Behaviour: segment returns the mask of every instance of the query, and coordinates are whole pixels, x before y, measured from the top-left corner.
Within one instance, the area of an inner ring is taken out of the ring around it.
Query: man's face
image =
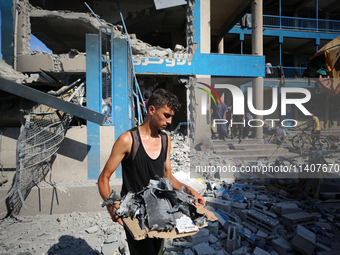
[[[150,114],[152,117],[152,123],[158,128],[156,129],[162,130],[166,128],[167,126],[167,125],[171,124],[172,118],[174,114],[174,111],[170,108],[168,106],[164,106],[160,107],[157,109],[153,106],[150,106]]]

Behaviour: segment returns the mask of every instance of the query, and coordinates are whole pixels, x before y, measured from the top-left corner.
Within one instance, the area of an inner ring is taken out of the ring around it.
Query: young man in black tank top
[[[157,177],[164,177],[170,179],[174,189],[179,190],[183,185],[187,192],[195,197],[195,204],[200,203],[204,205],[204,201],[203,197],[190,187],[180,182],[173,176],[171,171],[170,154],[171,143],[170,136],[161,131],[169,125],[175,112],[179,110],[180,105],[176,96],[163,89],[159,89],[154,92],[149,99],[147,107],[147,114],[143,124],[122,134],[116,141],[112,149],[111,154],[98,180],[98,186],[101,197],[105,200],[111,193],[109,182],[111,176],[122,161],[123,185],[121,195],[125,195],[128,191],[137,192],[149,184],[150,179],[156,179]],[[139,241],[134,240],[132,236],[126,231],[127,238],[131,255],[139,254],[143,255],[162,254],[163,243],[163,239],[146,239]],[[119,204],[107,205],[107,208],[113,221],[117,222],[123,226],[124,225],[122,219],[115,215],[115,211],[119,208]]]

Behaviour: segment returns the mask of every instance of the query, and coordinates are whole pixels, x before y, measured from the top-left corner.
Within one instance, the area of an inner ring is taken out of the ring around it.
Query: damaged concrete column
[[[195,111],[197,115],[195,122],[199,125],[199,130],[197,127],[195,130],[195,136],[194,134],[195,143],[199,142],[206,137],[210,137],[210,105],[208,101],[209,100],[206,93],[200,90],[196,90],[196,103],[191,104],[196,108],[199,107]],[[206,0],[204,1],[200,1],[200,39],[199,37],[200,45],[200,53],[210,53],[211,45],[211,38],[210,15],[210,0]],[[201,82],[206,84],[211,85],[211,75],[196,75],[197,82]],[[204,109],[200,108],[202,107],[207,107]],[[206,102],[202,102],[203,99]]]
[[[263,0],[252,0],[251,4],[252,20],[252,54],[262,56],[263,54],[263,17],[262,19],[263,13]],[[258,77],[253,79],[253,85],[252,83],[253,91],[253,100],[255,109],[259,110],[263,110],[264,90],[264,84],[263,77]],[[263,130],[262,126],[255,128],[255,138],[260,139],[263,137]],[[263,120],[263,115],[259,116],[255,116],[255,119]],[[255,125],[260,125],[259,123]]]
[[[15,0],[14,4],[15,8],[14,37],[14,69],[17,70],[17,56],[27,55],[31,54],[30,42],[31,38],[30,11],[30,5],[28,0],[23,1]]]

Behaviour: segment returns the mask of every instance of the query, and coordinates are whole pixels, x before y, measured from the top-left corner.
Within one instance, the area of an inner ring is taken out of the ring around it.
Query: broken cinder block
[[[267,233],[267,234],[271,234],[275,233],[279,224],[279,221],[272,218],[266,215],[255,210],[249,210],[245,211],[242,211],[242,217],[244,217],[245,222]]]
[[[253,255],[269,255],[271,254],[266,251],[258,247],[256,247],[253,253]]]
[[[232,202],[220,199],[212,198],[208,197],[206,198],[205,199],[206,205],[210,205],[211,206],[217,210],[221,210],[227,213],[230,213],[232,204]]]
[[[290,243],[286,240],[284,238],[280,237],[280,238],[273,240],[272,243],[274,250],[280,255],[294,255],[295,253],[295,252],[292,247]]]
[[[188,237],[188,240],[194,245],[201,243],[203,243],[208,241],[209,234],[210,234],[208,229],[202,228],[201,228],[198,233],[197,233],[194,235]]]
[[[282,216],[282,221],[284,226],[288,229],[292,231],[294,231],[294,230],[297,225],[308,226],[314,226],[315,224],[316,218],[314,215],[304,212],[300,212],[296,213],[288,214]]]
[[[275,205],[274,210],[281,216],[288,214],[300,212],[301,211],[299,207],[294,203],[279,203]]]
[[[301,225],[297,225],[297,227],[295,231],[295,236],[292,240],[292,246],[298,251],[303,254],[308,255],[312,255],[316,246],[316,238],[315,233],[312,232],[307,229]]]

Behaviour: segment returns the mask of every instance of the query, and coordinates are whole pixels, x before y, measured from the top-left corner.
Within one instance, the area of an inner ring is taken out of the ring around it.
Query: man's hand
[[[189,187],[185,190],[187,190],[187,193],[195,197],[195,204],[196,206],[200,204],[203,204],[201,205],[205,206],[205,202],[203,197],[196,191],[190,187]]]
[[[107,204],[107,209],[111,217],[114,222],[118,222],[119,224],[123,226],[124,224],[121,218],[117,215],[115,213],[116,210],[119,209],[119,204],[117,203],[112,204],[114,205],[109,204],[108,206]]]

